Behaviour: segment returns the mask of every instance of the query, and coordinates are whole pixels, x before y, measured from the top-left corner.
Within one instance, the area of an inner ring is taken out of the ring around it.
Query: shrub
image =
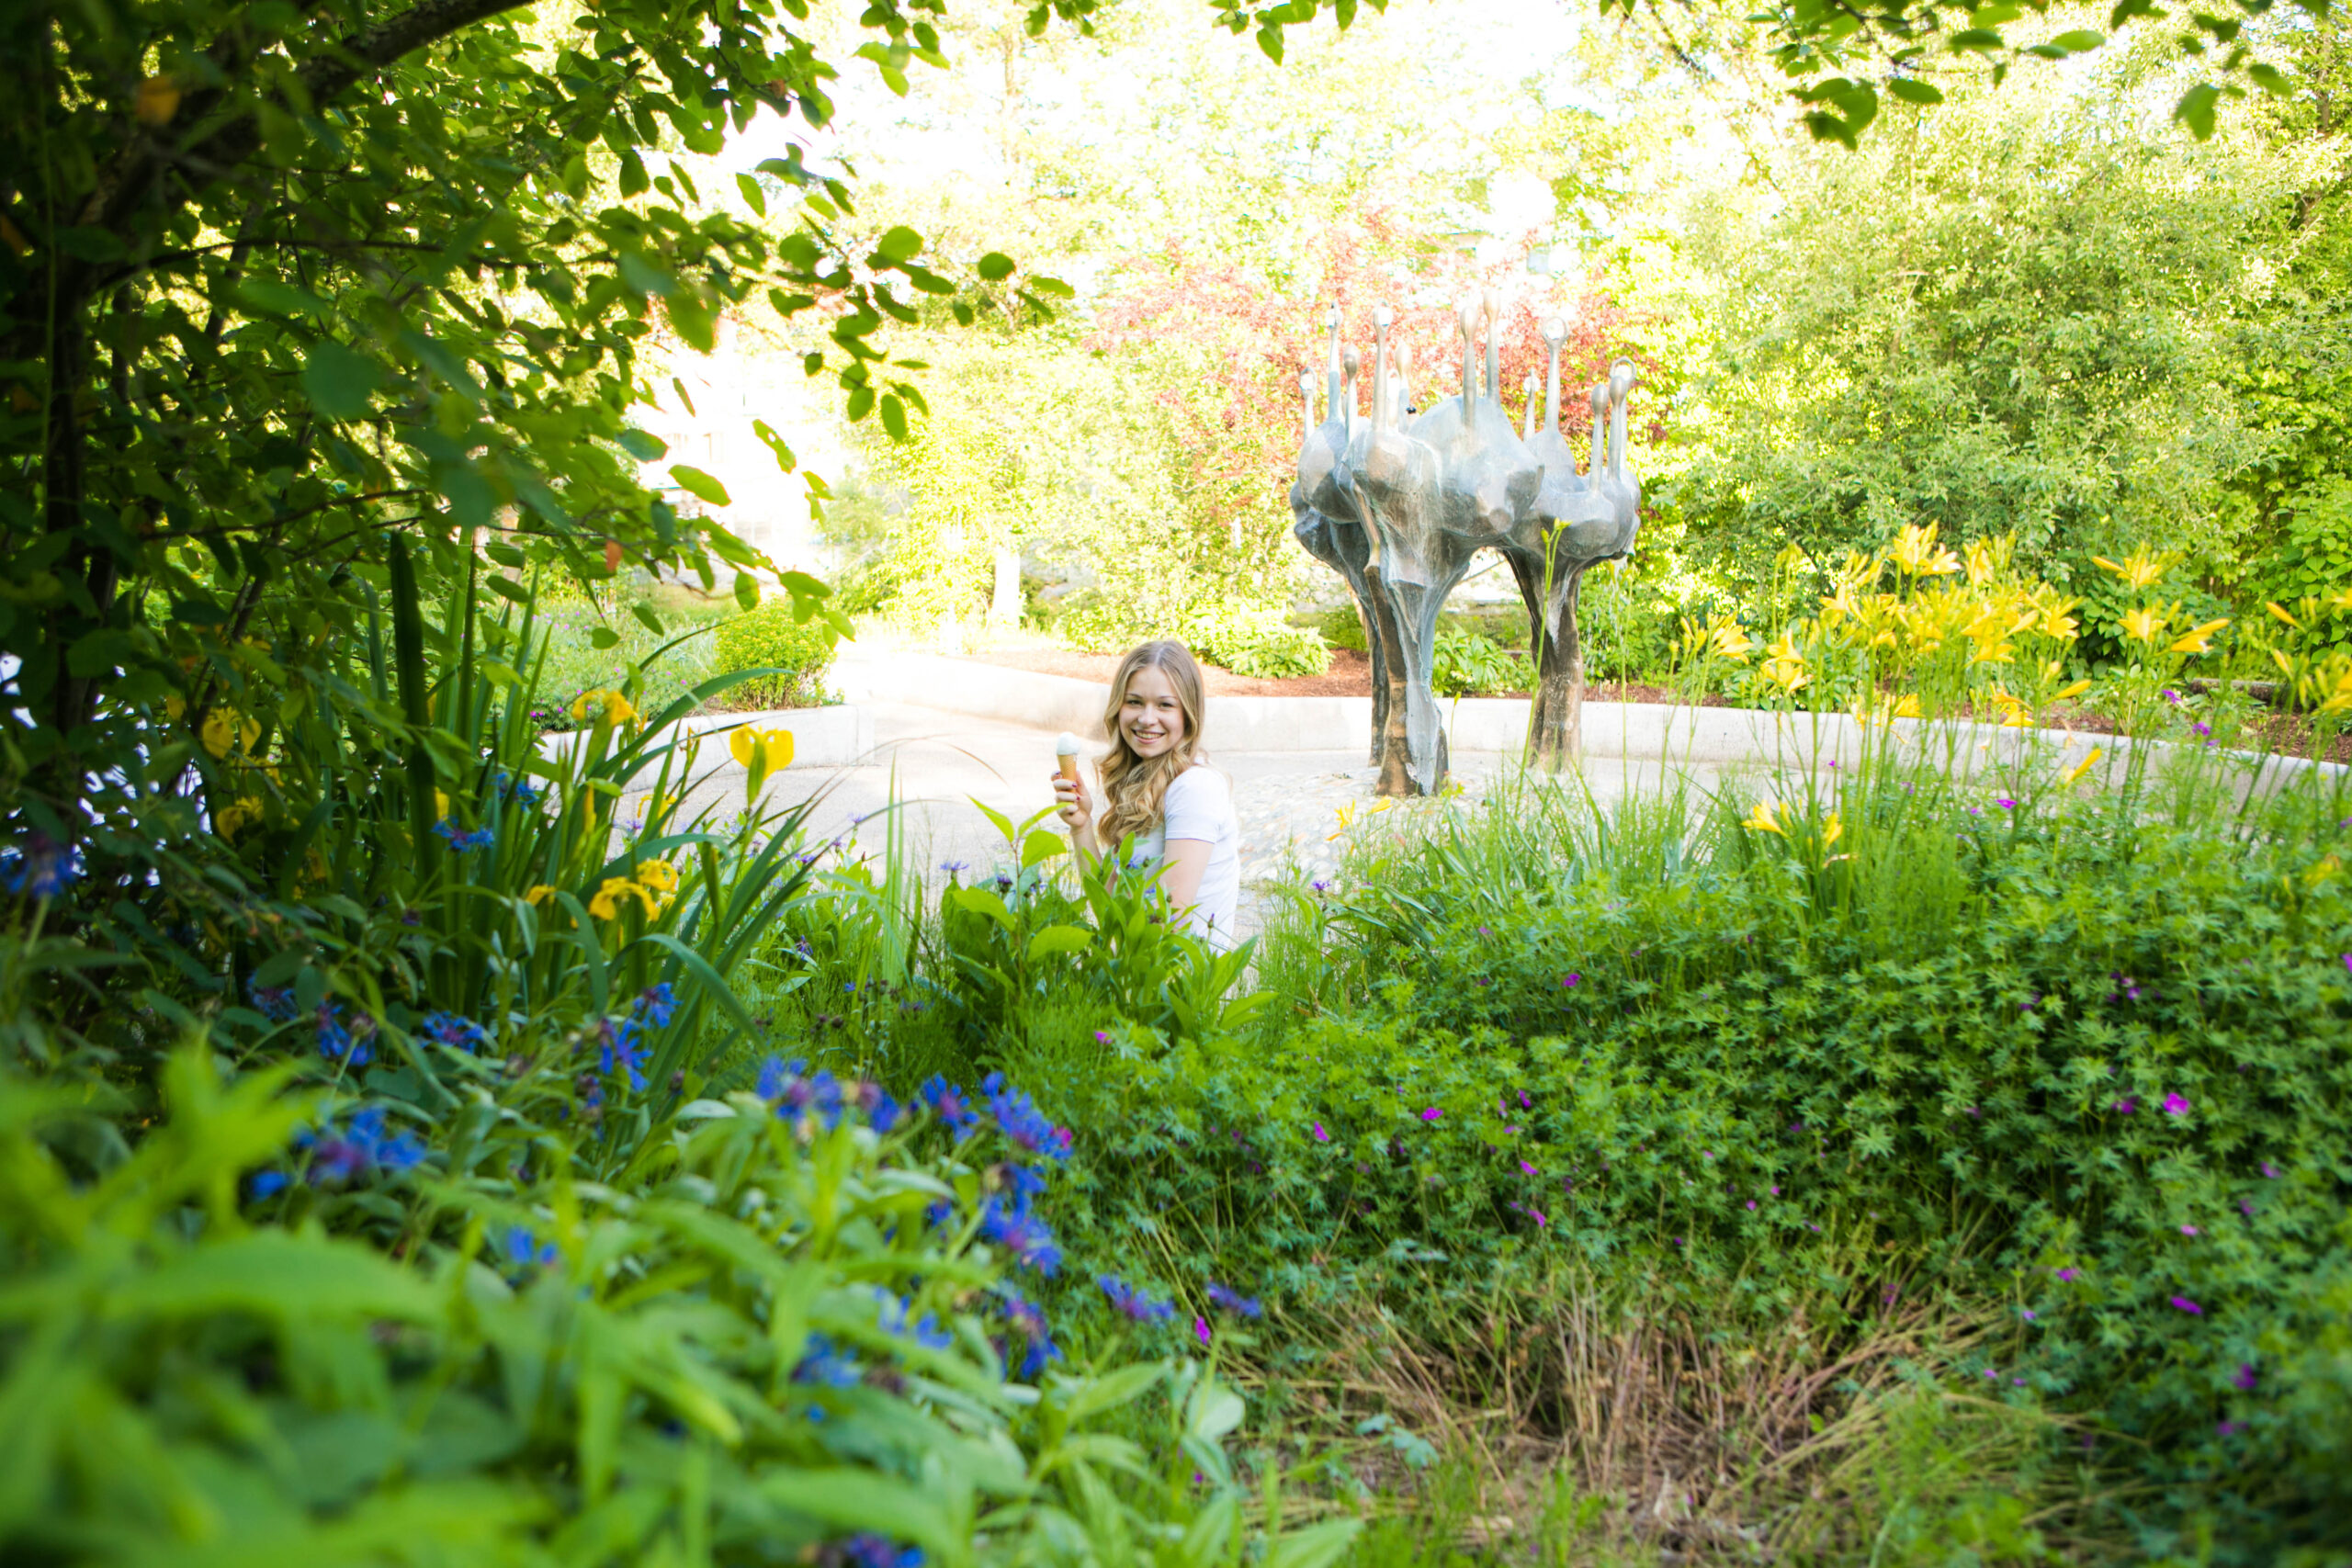
[[[773,599],[755,609],[722,622],[716,632],[716,664],[721,673],[772,668],[781,673],[747,681],[734,693],[742,704],[783,707],[814,706],[838,700],[823,685],[833,660],[836,633],[820,618],[796,621],[790,603]]]
[[[1323,674],[1329,665],[1329,652],[1321,637],[1313,630],[1291,626],[1282,614],[1273,610],[1225,608],[1198,615],[1183,627],[1182,638],[1203,657],[1239,675],[1260,680]]]
[[[1369,646],[1361,613],[1353,608],[1344,607],[1325,613],[1320,618],[1320,635],[1328,648],[1367,653]]]
[[[1504,654],[1495,642],[1479,633],[1456,626],[1441,626],[1432,648],[1432,688],[1438,695],[1452,697],[1488,694],[1524,689],[1527,683],[1526,667]]]

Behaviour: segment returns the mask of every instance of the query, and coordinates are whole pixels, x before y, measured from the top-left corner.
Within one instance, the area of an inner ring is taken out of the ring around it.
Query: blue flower
[[[493,774],[492,783],[494,790],[526,807],[535,807],[540,799],[540,791],[526,778],[514,777],[503,769],[499,769]]]
[[[666,1026],[673,1015],[677,1005],[672,986],[667,982],[661,982],[642,991],[634,1003],[635,1010],[642,1014],[648,1023],[656,1028]]]
[[[462,853],[495,843],[495,834],[486,827],[470,832],[461,831],[453,818],[445,818],[434,825],[434,830],[447,840],[453,851]]]
[[[420,1032],[426,1038],[447,1046],[475,1052],[491,1043],[489,1033],[480,1025],[462,1016],[445,1011],[436,1011],[428,1015],[419,1026]]]
[[[1243,1297],[1221,1284],[1211,1282],[1206,1289],[1206,1295],[1213,1304],[1224,1310],[1243,1317],[1255,1319],[1262,1316],[1262,1307],[1258,1299],[1253,1297]]]
[[[11,893],[40,898],[52,897],[83,874],[79,851],[60,842],[34,828],[18,843],[0,852],[0,883]]]
[[[272,1170],[255,1172],[248,1180],[249,1197],[256,1201],[275,1195],[288,1186],[290,1179],[285,1172]]]
[[[941,863],[940,870],[952,877],[956,876],[967,869],[967,863],[961,860],[950,860]]]
[[[925,1561],[924,1552],[918,1547],[901,1547],[886,1537],[871,1533],[862,1533],[829,1547],[820,1560],[840,1564],[840,1568],[922,1568]]]
[[[272,1022],[290,1021],[298,1011],[291,987],[264,988],[249,979],[247,986],[248,995],[254,1008]]]
[[[1021,1333],[1025,1347],[1018,1374],[1024,1379],[1035,1379],[1048,1360],[1061,1359],[1061,1351],[1053,1340],[1043,1310],[1010,1285],[999,1285],[998,1290],[1007,1324]]]
[[[818,1331],[808,1335],[803,1357],[791,1372],[791,1382],[819,1387],[845,1388],[856,1386],[863,1376],[863,1368],[852,1354],[834,1346],[829,1336]]]
[[[812,1112],[829,1132],[838,1125],[844,1105],[843,1089],[829,1069],[820,1069],[812,1076],[803,1077],[807,1063],[799,1058],[782,1063],[772,1057],[763,1064],[757,1088],[761,1098],[775,1106],[778,1118],[789,1121]]]
[[[934,1314],[927,1312],[912,1321],[909,1320],[910,1303],[877,1286],[876,1293],[879,1308],[877,1325],[884,1333],[910,1337],[919,1345],[933,1349],[945,1349],[952,1342],[952,1336],[939,1325]]]
[[[995,1172],[1000,1184],[1013,1194],[1016,1200],[1024,1203],[1030,1199],[1042,1194],[1046,1187],[1043,1173],[1020,1165],[1008,1162],[996,1168]]]
[[[1139,1288],[1130,1287],[1114,1276],[1098,1276],[1098,1284],[1119,1313],[1137,1323],[1163,1321],[1174,1315],[1171,1303],[1150,1301]]]
[[[415,1168],[425,1158],[425,1147],[412,1131],[387,1137],[384,1111],[379,1107],[368,1107],[353,1115],[349,1135],[339,1134],[331,1122],[316,1138],[303,1134],[296,1141],[311,1148],[310,1177],[314,1184],[330,1180],[349,1180],[374,1169],[397,1174]]]
[[[865,1113],[869,1126],[878,1134],[887,1134],[896,1125],[902,1114],[902,1109],[898,1101],[878,1083],[869,1079],[860,1081],[854,1091],[855,1101]]]
[[[1057,1273],[1063,1255],[1046,1223],[1031,1211],[1025,1200],[1016,1198],[1010,1202],[991,1197],[983,1207],[980,1230],[983,1237],[1006,1248],[1021,1265],[1035,1268],[1049,1279]]]
[[[960,1133],[977,1123],[978,1114],[970,1109],[965,1092],[960,1086],[950,1084],[943,1076],[935,1075],[921,1086],[919,1093],[925,1104],[950,1128]]]
[[[503,1249],[510,1263],[516,1268],[547,1266],[555,1263],[560,1257],[560,1249],[552,1243],[537,1243],[534,1232],[526,1225],[515,1224],[508,1227],[503,1237]]]
[[[1069,1129],[1056,1127],[1039,1111],[1027,1093],[1006,1085],[1001,1072],[994,1072],[981,1085],[1001,1132],[1017,1146],[1027,1152],[1059,1160],[1069,1157],[1073,1137]]]
[[[618,1071],[625,1072],[632,1089],[641,1091],[646,1086],[641,1066],[645,1058],[645,1050],[641,1043],[641,1027],[632,1019],[616,1024],[607,1018],[600,1023],[600,1070],[608,1077]]]
[[[363,1015],[355,1025],[347,1026],[342,1021],[340,1006],[322,1001],[315,1012],[318,1047],[322,1055],[331,1059],[345,1059],[352,1067],[366,1066],[372,1059],[372,1047],[366,1042],[374,1035],[374,1021]]]

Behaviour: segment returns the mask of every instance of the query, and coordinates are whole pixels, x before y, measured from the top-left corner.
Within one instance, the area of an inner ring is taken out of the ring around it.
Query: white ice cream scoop
[[[1057,739],[1056,749],[1060,773],[1066,778],[1075,781],[1079,779],[1079,758],[1084,753],[1085,746],[1080,738],[1070,732],[1062,732]]]

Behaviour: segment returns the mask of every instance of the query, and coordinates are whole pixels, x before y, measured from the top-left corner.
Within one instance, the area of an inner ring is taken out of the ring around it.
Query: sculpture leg
[[[1392,684],[1392,708],[1388,722],[1389,754],[1384,758],[1380,794],[1426,795],[1438,794],[1446,781],[1450,762],[1441,712],[1431,689],[1435,622],[1448,592],[1461,576],[1466,561],[1452,565],[1431,583],[1385,583],[1394,612],[1403,680]]]
[[[1376,566],[1364,571],[1366,592],[1363,602],[1371,652],[1373,692],[1373,728],[1370,763],[1380,772],[1379,794],[1400,795],[1412,793],[1400,785],[1392,789],[1390,781],[1405,779],[1401,722],[1408,667],[1398,638],[1396,614]]]
[[[1380,594],[1375,587],[1359,604],[1364,623],[1369,660],[1372,711],[1370,761],[1374,769],[1380,765],[1384,752],[1387,714],[1390,704],[1388,644],[1381,619]]]
[[[1523,548],[1506,552],[1524,599],[1531,610],[1531,645],[1539,666],[1526,751],[1527,763],[1555,772],[1573,763],[1580,754],[1580,726],[1585,677],[1577,610],[1581,581],[1590,563],[1557,561],[1552,563],[1552,581],[1546,582],[1544,557]]]

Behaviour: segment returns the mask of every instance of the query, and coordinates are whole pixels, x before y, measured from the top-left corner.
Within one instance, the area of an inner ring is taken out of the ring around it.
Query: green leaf
[[[978,887],[956,887],[950,889],[946,897],[959,908],[992,919],[1008,931],[1012,931],[1015,923],[1012,913],[1001,897],[992,890]]]
[[[107,1315],[193,1316],[243,1310],[266,1318],[350,1320],[382,1318],[425,1321],[439,1314],[441,1295],[426,1282],[359,1244],[302,1236],[281,1230],[263,1230],[190,1251],[117,1290],[107,1306]]]
[[[903,403],[895,394],[885,393],[879,400],[879,412],[882,423],[887,433],[893,440],[905,441],[908,435],[908,423]]]
[[[616,438],[624,450],[639,460],[649,462],[657,460],[665,455],[668,449],[666,442],[650,433],[633,427],[625,427]]]
[[[605,650],[617,646],[620,640],[619,635],[609,627],[598,626],[592,629],[590,634],[592,645],[599,650]]]
[[[1016,265],[1011,257],[1001,253],[992,252],[983,255],[977,264],[978,275],[985,280],[994,282],[1009,276],[1016,270]]]
[[[1270,1547],[1261,1560],[1262,1568],[1329,1568],[1343,1556],[1363,1527],[1360,1519],[1346,1518],[1329,1520],[1286,1534]]]
[[[371,396],[382,381],[380,369],[373,361],[332,339],[322,339],[311,346],[302,374],[304,391],[318,412],[328,419],[338,421],[360,418],[368,412]]]
[[[1944,96],[1934,86],[1914,79],[1898,77],[1888,81],[1887,89],[1891,95],[1903,101],[1921,105],[1934,105],[1943,101]]]
[[[2191,88],[2179,101],[2174,112],[2174,118],[2186,126],[2198,141],[2209,140],[2214,132],[2216,110],[2221,94],[2218,86],[2209,83],[2202,83]]]
[[[1069,285],[1057,278],[1046,276],[1034,276],[1027,285],[1032,291],[1046,297],[1067,299],[1075,298],[1075,289]]]
[[[1052,857],[1068,852],[1068,844],[1060,835],[1041,829],[1029,833],[1023,846],[1022,863],[1024,869],[1035,866]]]
[[[679,486],[708,504],[721,506],[729,505],[729,494],[718,479],[701,469],[686,465],[672,466],[669,471],[672,478]]]
[[[630,609],[635,618],[656,637],[665,636],[665,627],[656,613],[646,604],[639,602],[631,604]]]
[[[2106,40],[2104,35],[2093,29],[2075,29],[2061,34],[2050,40],[2053,47],[2073,53],[2084,52],[2100,48]]]
[[[962,1553],[967,1544],[953,1530],[932,1495],[922,1489],[860,1468],[772,1470],[751,1489],[771,1503],[842,1529],[875,1532],[913,1543],[944,1555]]]
[[[735,175],[740,193],[755,216],[764,217],[766,212],[764,190],[758,179],[751,174],[740,172]]]
[[[923,243],[921,235],[910,227],[899,225],[888,230],[876,243],[876,252],[892,263],[910,262],[922,252]]]
[[[1092,933],[1083,928],[1057,924],[1039,931],[1032,937],[1027,949],[1027,960],[1034,964],[1045,958],[1065,953],[1082,952],[1091,945]]]
[[[1076,1384],[1066,1402],[1066,1419],[1074,1424],[1088,1416],[1128,1404],[1153,1387],[1162,1377],[1165,1369],[1158,1363],[1137,1363]]]
[[[738,571],[734,579],[733,592],[737,603],[743,611],[749,612],[757,608],[761,598],[761,589],[757,579],[748,571]]]
[[[322,317],[329,313],[330,308],[326,301],[311,291],[272,279],[251,277],[240,281],[235,291],[237,298],[251,308],[281,315],[310,315]]]

